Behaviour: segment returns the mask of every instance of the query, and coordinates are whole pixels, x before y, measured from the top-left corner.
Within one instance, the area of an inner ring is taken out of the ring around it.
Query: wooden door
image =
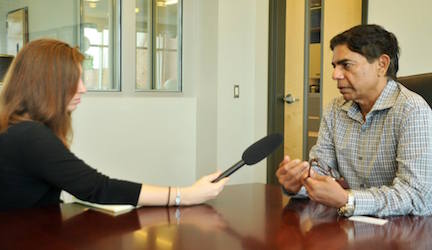
[[[303,105],[304,99],[304,59],[305,9],[305,2],[296,0],[286,0],[286,14],[285,59],[285,96],[290,95],[297,100],[292,103],[285,102],[284,121],[284,155],[288,154],[292,159],[297,158],[302,159],[303,151]]]
[[[305,52],[305,46],[309,49],[309,44],[305,45],[305,19],[306,8],[309,8],[309,1],[286,0],[285,74],[285,96],[289,95],[298,101],[291,103],[285,103],[284,120],[284,155],[288,154],[292,159],[296,158],[303,159],[303,155],[308,155],[308,152],[303,152],[305,141],[310,131],[304,132],[309,125],[304,123],[311,119],[304,119],[305,114],[305,110],[308,94],[305,90],[305,84],[308,84],[309,75],[305,77],[305,72],[313,72],[317,69],[305,69],[305,65],[310,65],[308,57],[305,61],[305,55],[309,55],[311,51]],[[332,58],[332,53],[329,47],[329,41],[335,35],[353,26],[360,24],[362,20],[362,0],[323,0],[322,3],[321,46],[317,46],[321,53],[320,64],[321,71],[320,78],[320,103],[316,114],[322,114],[322,110],[331,100],[339,95],[336,84],[331,78],[332,70],[331,62]],[[320,115],[313,119],[322,119]]]

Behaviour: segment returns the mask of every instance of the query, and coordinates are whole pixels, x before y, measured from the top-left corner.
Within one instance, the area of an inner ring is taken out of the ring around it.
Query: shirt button
[[[358,157],[359,160],[363,160],[363,157],[361,156]]]

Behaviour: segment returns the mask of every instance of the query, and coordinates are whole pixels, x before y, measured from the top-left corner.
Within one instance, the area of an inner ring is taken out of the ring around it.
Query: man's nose
[[[341,69],[340,71],[340,68],[336,66],[333,70],[332,77],[333,80],[338,80],[343,79],[343,73]]]

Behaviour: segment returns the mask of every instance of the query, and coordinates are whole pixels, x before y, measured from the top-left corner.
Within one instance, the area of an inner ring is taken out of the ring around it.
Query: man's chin
[[[353,100],[353,96],[349,93],[342,93],[341,91],[342,97],[343,95],[344,100],[348,101]]]

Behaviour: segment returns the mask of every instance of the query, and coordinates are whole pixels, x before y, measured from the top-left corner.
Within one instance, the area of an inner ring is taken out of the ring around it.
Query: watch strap
[[[355,199],[353,194],[351,190],[347,190],[348,192],[348,200],[346,204],[337,210],[339,215],[348,217],[353,215],[355,208]]]

